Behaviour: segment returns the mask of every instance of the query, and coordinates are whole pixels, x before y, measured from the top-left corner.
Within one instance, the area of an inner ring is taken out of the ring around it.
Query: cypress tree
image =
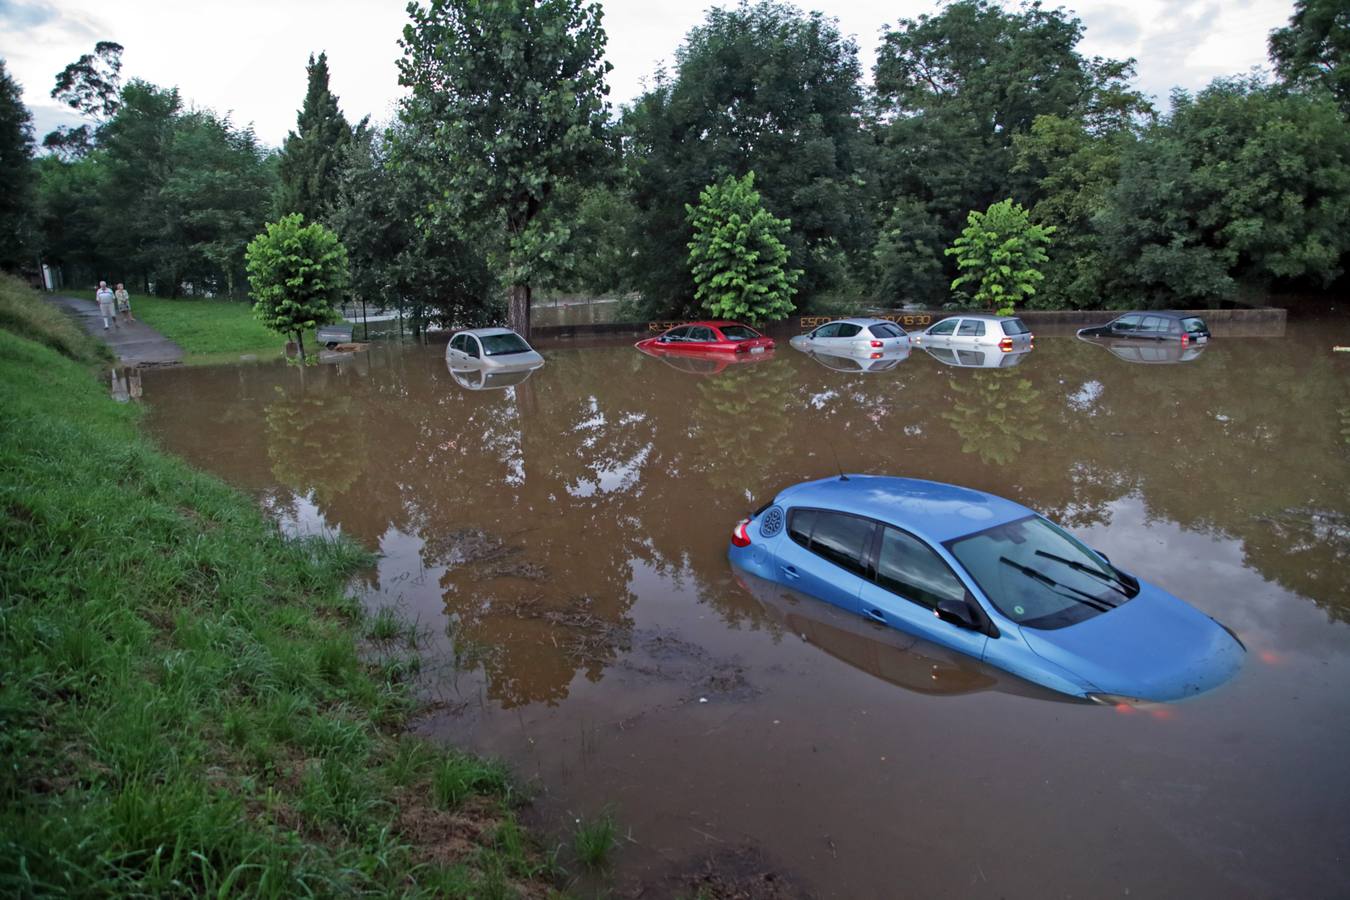
[[[279,161],[279,211],[283,214],[298,212],[303,214],[307,222],[324,221],[336,194],[342,156],[352,137],[352,129],[338,107],[338,98],[329,90],[329,71],[325,52],[316,58],[311,54],[307,65],[308,87],[304,104],[297,116],[297,129],[287,135]]]

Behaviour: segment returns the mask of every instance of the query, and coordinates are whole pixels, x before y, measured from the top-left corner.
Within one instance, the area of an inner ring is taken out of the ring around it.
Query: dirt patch
[[[485,580],[508,577],[532,581],[543,581],[549,573],[543,566],[519,558],[523,548],[508,543],[500,537],[478,528],[466,528],[439,534],[425,542],[425,553],[429,559],[450,569],[465,567],[470,569],[470,575],[477,580]]]

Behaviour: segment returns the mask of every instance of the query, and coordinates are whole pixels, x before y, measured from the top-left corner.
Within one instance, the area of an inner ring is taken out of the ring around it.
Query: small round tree
[[[319,222],[304,226],[302,214],[295,213],[269,224],[246,248],[246,262],[256,317],[268,328],[290,337],[298,344],[301,360],[305,358],[303,331],[338,320],[335,309],[348,283],[347,252],[334,233]]]
[[[689,246],[689,261],[696,288],[695,299],[713,316],[759,322],[784,318],[793,310],[792,297],[802,270],[787,268],[788,252],[784,243],[791,221],[775,217],[762,207],[759,193],[753,189],[754,175],[752,171],[741,178],[731,176],[702,190],[698,206],[686,205],[687,217],[695,232]]]
[[[966,228],[945,253],[956,256],[960,275],[951,283],[951,288],[972,299],[975,305],[992,308],[1000,315],[1011,315],[1016,304],[1036,292],[1036,285],[1045,278],[1037,267],[1049,259],[1044,249],[1055,230],[1053,226],[1033,225],[1024,207],[1008,199],[990,206],[986,212],[970,211]],[[963,288],[968,285],[974,285],[973,294]]]

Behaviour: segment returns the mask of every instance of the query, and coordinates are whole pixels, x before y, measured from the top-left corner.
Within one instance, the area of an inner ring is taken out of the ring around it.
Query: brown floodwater
[[[1333,897],[1350,894],[1350,368],[1350,319],[1291,322],[1282,338],[1217,338],[1202,352],[1172,365],[1065,338],[1045,338],[1012,368],[958,368],[919,350],[880,372],[844,372],[786,347],[759,361],[726,365],[652,359],[626,346],[545,348],[547,365],[521,384],[471,391],[446,370],[441,347],[384,347],[305,370],[280,364],[145,371],[142,386],[153,432],[166,448],[252,493],[291,530],[339,530],[383,554],[358,586],[371,609],[393,604],[427,630],[425,686],[437,703],[417,731],[506,760],[538,789],[532,814],[547,834],[565,836],[577,818],[612,811],[624,834],[609,883],[620,895],[688,893],[689,875],[717,866],[778,897],[1047,896]],[[731,526],[781,487],[839,469],[950,481],[1011,497],[1062,522],[1113,559],[1231,626],[1250,649],[1243,670],[1227,686],[1183,703],[1123,710],[1064,701],[1028,683],[734,573],[725,556]]]

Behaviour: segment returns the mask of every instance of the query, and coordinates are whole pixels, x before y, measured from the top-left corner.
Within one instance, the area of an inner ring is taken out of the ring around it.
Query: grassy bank
[[[67,358],[92,362],[112,360],[112,355],[104,344],[89,335],[71,318],[51,304],[46,302],[21,279],[0,272],[0,330],[31,340],[56,351]]]
[[[367,561],[366,553],[343,540],[286,540],[246,497],[158,451],[137,432],[135,407],[113,403],[89,372],[97,349],[72,345],[54,330],[25,337],[0,329],[0,702],[0,894],[7,896],[398,894],[490,897],[546,894],[557,867],[523,835],[512,810],[513,789],[503,768],[398,734],[412,708],[404,680],[416,670],[415,635],[386,614],[367,619],[343,590],[344,576]]]
[[[192,364],[236,361],[240,356],[251,355],[264,359],[279,357],[286,341],[284,337],[268,330],[253,316],[252,305],[242,301],[211,299],[169,299],[147,296],[132,298],[133,314],[182,347],[186,355],[185,362]]]

